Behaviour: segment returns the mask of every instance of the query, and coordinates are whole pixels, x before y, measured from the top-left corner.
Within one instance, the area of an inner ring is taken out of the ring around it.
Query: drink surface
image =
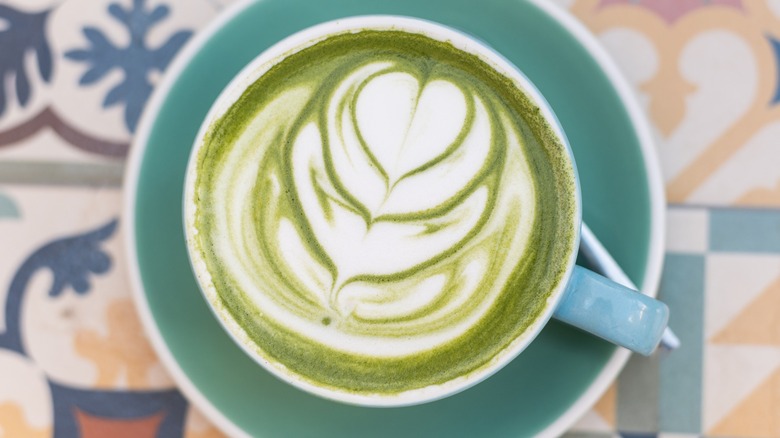
[[[550,295],[564,279],[575,241],[576,185],[567,150],[533,101],[513,82],[478,57],[422,35],[395,30],[366,30],[332,36],[290,55],[261,75],[208,129],[195,161],[194,218],[189,246],[206,293],[231,330],[280,373],[315,386],[356,394],[394,394],[453,381],[489,366],[522,337],[547,306]]]

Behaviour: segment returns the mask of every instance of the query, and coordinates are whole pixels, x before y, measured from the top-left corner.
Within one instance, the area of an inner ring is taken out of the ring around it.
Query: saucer
[[[517,65],[547,98],[569,138],[578,167],[583,195],[584,219],[625,270],[646,294],[655,295],[660,274],[663,236],[663,188],[649,128],[625,80],[593,36],[564,11],[547,1],[465,0],[265,0],[235,4],[188,44],[167,72],[142,117],[127,169],[124,223],[132,286],[143,324],[159,356],[185,395],[221,429],[232,436],[481,436],[554,436],[563,433],[595,402],[617,376],[630,353],[553,320],[517,359],[483,383],[449,398],[419,406],[381,409],[350,406],[314,397],[276,379],[244,354],[217,322],[202,297],[188,263],[182,227],[182,196],[185,167],[195,135],[213,100],[236,73],[264,49],[292,33],[315,24],[347,16],[374,14],[406,15],[440,22],[478,37]]]

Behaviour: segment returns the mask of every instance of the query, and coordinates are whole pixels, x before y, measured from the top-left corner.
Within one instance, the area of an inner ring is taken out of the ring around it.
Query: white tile
[[[777,279],[780,275],[780,257],[773,255],[719,253],[707,255],[706,263],[705,286],[705,319],[704,326],[705,340],[714,336],[725,327]]]
[[[707,211],[702,209],[678,208],[671,207],[667,212],[666,218],[667,222],[666,245],[667,251],[681,253],[703,253],[707,251],[708,245],[709,223],[709,216]]]

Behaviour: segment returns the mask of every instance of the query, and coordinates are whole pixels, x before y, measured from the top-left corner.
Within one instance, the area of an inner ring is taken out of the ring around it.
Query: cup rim
[[[412,406],[438,400],[456,394],[480,383],[500,370],[525,350],[551,318],[569,283],[576,260],[580,237],[582,214],[581,189],[575,160],[568,140],[559,121],[548,102],[525,74],[504,56],[477,38],[457,29],[426,19],[396,15],[381,15],[373,14],[338,19],[319,23],[287,36],[259,54],[236,74],[215,99],[201,124],[192,146],[185,172],[183,199],[183,225],[188,258],[199,288],[211,311],[232,340],[254,361],[277,378],[297,388],[323,398],[352,405],[368,407],[397,407]],[[240,97],[245,89],[275,65],[293,54],[334,36],[349,33],[356,33],[365,30],[395,30],[423,35],[434,40],[448,42],[458,49],[478,57],[502,75],[514,82],[521,91],[536,104],[566,150],[575,184],[572,229],[573,240],[565,271],[558,284],[548,295],[544,309],[530,325],[486,365],[473,372],[439,384],[392,394],[358,394],[317,385],[285,371],[282,364],[276,365],[259,353],[250,338],[229,312],[219,307],[216,291],[210,280],[210,274],[200,253],[191,242],[195,237],[194,217],[197,210],[193,201],[195,181],[197,174],[197,157],[203,143],[203,139],[210,128]]]

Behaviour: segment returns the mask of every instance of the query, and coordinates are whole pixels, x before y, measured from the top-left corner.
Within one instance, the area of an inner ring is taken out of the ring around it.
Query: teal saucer
[[[438,21],[478,37],[511,60],[531,79],[550,103],[571,142],[581,177],[585,220],[644,292],[655,295],[661,259],[663,193],[647,127],[624,81],[593,37],[571,18],[545,1],[493,0],[266,0],[236,4],[191,42],[169,70],[145,111],[128,168],[125,220],[131,277],[140,315],[157,352],[182,390],[207,416],[230,435],[313,437],[386,436],[513,436],[554,435],[563,432],[599,397],[626,362],[628,353],[553,320],[525,352],[497,374],[473,388],[446,399],[414,407],[396,408],[363,408],[344,405],[308,395],[276,379],[245,355],[221,328],[202,297],[189,266],[183,235],[181,203],[185,167],[194,137],[213,100],[236,73],[263,50],[291,33],[321,22],[347,16],[371,14],[406,15]]]

